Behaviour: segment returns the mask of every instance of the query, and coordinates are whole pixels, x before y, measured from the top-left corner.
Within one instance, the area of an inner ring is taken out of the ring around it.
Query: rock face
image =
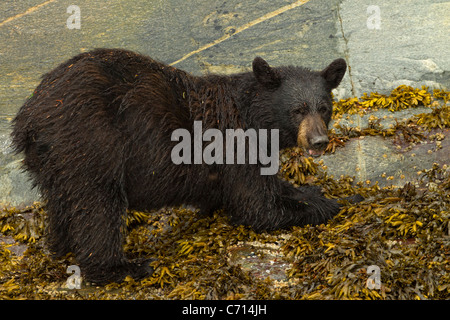
[[[39,200],[39,195],[35,188],[33,190],[28,174],[21,169],[21,157],[14,154],[10,146],[9,127],[8,130],[0,127],[0,196],[1,194],[0,205],[23,206],[29,205]]]
[[[448,37],[449,14],[442,14],[450,10],[450,1],[416,1],[402,2],[386,1],[378,5],[374,5],[373,1],[341,1],[338,12],[343,40],[343,49],[351,67],[351,74],[350,79],[354,94],[359,95],[364,92],[373,91],[385,92],[389,91],[402,84],[418,87],[422,85],[437,86],[442,85],[448,88],[450,84],[450,60],[445,52],[450,51],[450,43],[444,39]]]
[[[446,138],[442,141],[441,148],[437,150],[435,142],[428,142],[420,143],[407,150],[403,149],[399,149],[392,143],[392,139],[387,139],[378,136],[372,137],[363,137],[352,139],[346,143],[345,148],[339,149],[335,154],[329,155],[325,155],[322,157],[329,173],[337,178],[341,175],[346,175],[355,176],[355,181],[366,181],[371,184],[378,182],[380,187],[392,185],[401,187],[409,181],[418,180],[421,170],[431,168],[433,163],[448,164],[448,155],[450,151],[450,132],[446,129],[445,134]]]
[[[376,91],[386,94],[401,84],[418,87],[424,84],[431,87],[450,87],[450,68],[448,32],[450,1],[437,0],[387,1],[375,5],[373,1],[327,0],[310,0],[192,1],[188,7],[180,0],[157,1],[133,0],[124,5],[120,0],[109,1],[107,6],[101,3],[83,0],[77,2],[80,15],[80,29],[69,29],[74,13],[60,2],[31,0],[28,6],[20,2],[5,1],[0,4],[0,43],[5,44],[0,50],[0,202],[16,206],[29,204],[40,197],[32,188],[26,174],[20,171],[20,156],[13,155],[8,147],[9,142],[10,122],[16,112],[40,81],[40,76],[77,53],[99,47],[121,47],[137,51],[195,74],[212,73],[230,73],[249,70],[254,56],[263,56],[272,65],[300,65],[320,70],[335,58],[344,56],[349,66],[349,71],[335,94],[337,98],[359,96],[364,92]],[[442,143],[443,148],[429,156],[427,146],[421,145],[430,160],[422,161],[421,151],[409,151],[414,157],[407,154],[396,155],[391,142],[377,137],[353,140],[332,155],[323,157],[332,172],[355,175],[359,179],[379,179],[380,175],[404,177],[402,181],[414,177],[416,168],[442,158],[448,162],[448,144]],[[348,152],[359,161],[357,166],[338,166],[338,159],[348,159]],[[385,170],[385,166],[394,162],[398,168],[391,174]],[[404,116],[396,113],[394,117]]]

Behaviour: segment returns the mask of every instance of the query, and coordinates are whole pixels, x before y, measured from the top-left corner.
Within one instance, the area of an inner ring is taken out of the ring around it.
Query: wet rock
[[[324,155],[322,158],[330,174],[337,178],[341,175],[347,175],[354,176],[356,182],[360,181],[364,182],[368,180],[370,185],[376,182],[381,186],[387,186],[392,185],[401,187],[406,183],[410,181],[416,181],[420,176],[421,170],[432,167],[433,163],[443,164],[448,163],[448,155],[450,152],[450,134],[447,129],[444,134],[447,138],[443,140],[441,144],[442,148],[437,149],[435,142],[425,142],[414,145],[406,151],[398,148],[393,144],[392,140],[377,136],[371,137],[362,137],[351,139],[347,142],[344,148],[341,148],[332,155]]]
[[[283,282],[287,281],[286,270],[290,267],[291,263],[282,258],[284,257],[278,244],[270,243],[263,243],[256,241],[251,242],[242,242],[236,245],[232,246],[228,249],[230,263],[240,265],[242,269],[251,273],[253,277],[263,280],[269,278],[278,282]]]
[[[15,206],[26,206],[31,204],[35,201],[39,201],[39,194],[36,189],[32,189],[32,184],[28,173],[22,170],[22,155],[15,155],[10,145],[11,141],[9,134],[9,128],[0,128],[0,205]]]

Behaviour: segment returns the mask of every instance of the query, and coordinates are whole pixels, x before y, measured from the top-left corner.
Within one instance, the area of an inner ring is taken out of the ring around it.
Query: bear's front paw
[[[130,274],[129,274],[133,279],[138,280],[139,280],[152,275],[154,271],[154,270],[150,265],[151,262],[155,261],[155,259],[146,258],[148,259],[137,259],[132,261],[131,263],[131,267],[129,268]]]
[[[360,202],[366,199],[360,195],[359,194],[355,194],[355,195],[344,198],[344,200],[346,200],[353,204],[359,203]]]

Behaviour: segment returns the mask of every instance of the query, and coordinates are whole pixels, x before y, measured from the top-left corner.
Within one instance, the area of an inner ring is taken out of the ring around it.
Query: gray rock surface
[[[411,148],[403,149],[399,149],[393,142],[391,138],[384,138],[380,136],[361,137],[352,139],[346,143],[345,147],[337,150],[334,154],[322,156],[324,163],[327,167],[327,171],[337,179],[342,175],[354,176],[356,181],[361,181],[369,183],[371,185],[377,182],[380,187],[393,185],[399,187],[410,181],[417,181],[424,169],[431,169],[434,163],[438,163],[439,165],[448,164],[450,149],[450,132],[446,129],[445,134],[446,138],[441,141],[441,148],[436,148],[436,142],[423,142],[415,145]]]
[[[339,7],[339,16],[342,26],[343,48],[351,68],[351,78],[354,94],[358,96],[364,92],[375,91],[386,93],[402,84],[418,87],[422,85],[450,87],[450,58],[448,54],[450,50],[449,32],[450,14],[450,1],[434,0],[422,1],[418,0],[406,1],[385,1],[377,3],[369,0],[359,1],[342,1]],[[379,14],[379,19],[374,21],[377,14],[377,10]],[[378,29],[373,27],[378,22]]]

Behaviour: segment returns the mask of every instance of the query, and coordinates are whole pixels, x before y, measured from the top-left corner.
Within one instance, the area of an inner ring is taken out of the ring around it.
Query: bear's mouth
[[[318,157],[324,154],[324,150],[310,149],[305,149],[305,150],[309,156],[316,157]]]

